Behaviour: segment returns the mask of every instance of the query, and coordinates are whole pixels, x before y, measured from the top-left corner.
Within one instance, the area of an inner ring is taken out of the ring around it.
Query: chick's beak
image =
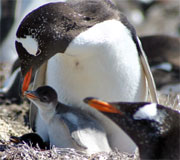
[[[30,69],[26,74],[23,81],[22,89],[22,93],[24,96],[24,92],[27,91],[28,88],[31,80],[32,74],[32,68],[30,68]]]
[[[10,138],[10,142],[12,142],[16,144],[20,143],[21,142],[20,138],[15,136],[11,136]]]
[[[85,104],[86,103],[92,107],[100,111],[104,112],[115,113],[122,114],[122,112],[121,112],[112,105],[109,103],[99,100],[98,100],[94,98],[88,98],[90,97],[84,99]]]
[[[29,99],[39,99],[38,95],[33,91],[25,91],[24,94],[24,96],[28,98]]]

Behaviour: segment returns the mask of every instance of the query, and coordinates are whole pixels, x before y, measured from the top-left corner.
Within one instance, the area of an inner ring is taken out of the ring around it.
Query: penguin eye
[[[44,96],[43,96],[41,100],[41,101],[46,102],[50,101],[49,100],[48,97]]]

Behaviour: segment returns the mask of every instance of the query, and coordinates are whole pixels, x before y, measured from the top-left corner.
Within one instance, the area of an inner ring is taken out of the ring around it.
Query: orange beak
[[[88,98],[84,99],[84,102],[91,106],[92,107],[100,111],[105,112],[113,113],[117,113],[122,115],[122,112],[121,112],[112,105],[106,102],[102,101],[92,98]]]
[[[27,91],[31,80],[32,72],[32,68],[30,68],[30,69],[26,74],[23,82],[22,89],[22,93],[24,96],[24,92]]]

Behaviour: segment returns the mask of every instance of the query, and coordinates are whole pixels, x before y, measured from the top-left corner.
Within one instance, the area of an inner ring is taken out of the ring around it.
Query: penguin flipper
[[[143,67],[143,69],[145,73],[148,84],[148,86],[151,96],[153,102],[158,103],[158,99],[157,94],[155,82],[151,71],[150,68],[149,64],[148,63],[147,58],[144,51],[142,47],[142,45],[139,39],[137,37],[140,49],[140,60]]]
[[[80,132],[78,130],[73,132],[72,131],[71,136],[73,140],[76,144],[77,145],[81,148],[85,150],[86,149],[88,148],[84,145],[83,144],[80,139],[79,136],[78,132]]]
[[[79,135],[79,130],[81,130],[81,128],[79,128],[77,124],[73,123],[68,119],[70,117],[66,117],[66,113],[65,115],[62,114],[60,119],[61,123],[65,124],[64,125],[64,129],[65,127],[69,132],[70,135],[72,139],[74,144],[76,147],[77,148],[84,150],[88,148],[81,142],[80,133]]]
[[[111,149],[107,140],[105,131],[97,121],[93,119],[88,115],[86,113],[82,114],[78,112],[78,115],[76,119],[75,116],[77,114],[71,113],[67,113],[63,115],[61,115],[61,117],[69,129],[70,134],[73,140],[77,147],[80,147],[80,149],[85,150],[89,153],[93,153],[103,151],[111,151]]]
[[[98,130],[101,128],[93,128],[89,126],[89,127],[84,128],[80,127],[75,131],[74,130],[71,134],[71,136],[76,143],[77,145],[81,147],[81,149],[86,149],[88,153],[92,154],[93,153],[97,152],[106,151],[108,152],[112,150],[111,149],[108,142],[106,138],[106,134],[101,130]]]

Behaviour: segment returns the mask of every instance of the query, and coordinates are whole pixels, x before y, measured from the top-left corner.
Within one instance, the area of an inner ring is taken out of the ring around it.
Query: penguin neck
[[[78,35],[69,45],[64,54],[58,53],[49,60],[48,63],[46,77],[46,83],[56,89],[58,96],[58,100],[66,104],[81,104],[84,98],[90,96],[98,97],[110,101],[145,101],[146,97],[146,85],[143,71],[142,71],[140,62],[135,43],[132,39],[130,32],[122,23],[118,21],[106,21],[96,25],[84,32]],[[109,22],[113,22],[112,24]],[[101,31],[104,29],[105,31]]]
[[[141,159],[156,159],[158,155],[158,148],[163,142],[163,138],[161,138],[161,134],[158,130],[153,133],[153,129],[149,129],[139,123],[140,122],[135,123],[135,121],[129,117],[128,119],[127,117],[118,114],[108,113],[103,113],[114,120],[113,121],[117,123],[131,138],[136,144],[138,146]]]
[[[148,159],[161,159],[161,153],[159,153],[162,148],[161,144],[164,144],[163,139],[160,134],[157,133],[157,136],[156,133],[152,134],[154,133],[149,134],[140,129],[133,129],[133,126],[132,129],[129,130],[125,133],[129,133],[128,134],[137,145],[139,149],[140,158],[143,160]],[[125,129],[127,127],[126,125]],[[145,133],[140,133],[143,132]]]
[[[54,107],[58,104],[50,103],[48,107],[48,108],[43,109],[45,108],[38,108],[38,111],[40,116],[44,121],[46,123],[50,123],[56,113],[56,107]]]

